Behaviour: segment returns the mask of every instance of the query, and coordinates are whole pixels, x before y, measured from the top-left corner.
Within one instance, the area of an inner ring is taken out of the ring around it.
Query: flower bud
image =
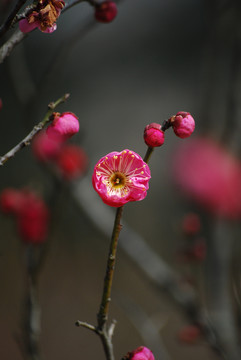
[[[111,22],[116,16],[118,11],[115,2],[106,0],[108,1],[105,1],[100,4],[97,4],[95,7],[95,16],[96,20],[100,22],[107,23]]]
[[[185,138],[189,137],[193,132],[195,128],[195,122],[193,118],[189,112],[185,112],[181,111],[171,118],[171,121],[174,132],[176,135],[177,136],[184,139]]]
[[[155,360],[154,356],[151,350],[150,351],[147,347],[141,346],[131,352],[128,353],[124,358],[124,360]]]
[[[68,180],[70,180],[79,176],[83,174],[86,170],[88,161],[87,156],[83,149],[82,150],[79,146],[73,145],[66,145],[64,146],[63,146],[57,158],[56,163],[56,164],[64,178]]]
[[[161,125],[156,123],[152,123],[148,125],[147,125],[144,130],[144,140],[146,144],[147,145],[151,147],[158,147],[162,145],[163,145],[165,136],[163,131],[161,129]]]
[[[46,132],[49,137],[50,138],[56,141],[60,141],[60,139],[65,140],[72,136],[79,131],[79,123],[78,119],[74,113],[70,112],[65,112],[61,114],[58,113],[54,113],[54,119],[52,123],[47,127]]]

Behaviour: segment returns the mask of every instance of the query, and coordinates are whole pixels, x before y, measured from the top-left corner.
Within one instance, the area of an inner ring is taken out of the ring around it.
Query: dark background
[[[119,10],[117,18],[111,24],[98,24],[93,19],[93,10],[89,4],[81,3],[60,16],[57,31],[50,35],[35,31],[16,47],[9,58],[0,67],[0,96],[3,102],[3,108],[0,113],[0,153],[4,154],[27,134],[44,116],[48,103],[69,92],[71,96],[67,103],[61,106],[60,111],[72,111],[78,116],[80,123],[80,133],[73,138],[71,142],[79,144],[86,150],[89,158],[89,170],[87,176],[90,185],[93,167],[99,158],[110,152],[128,148],[144,156],[146,149],[143,139],[144,126],[152,122],[161,122],[182,109],[191,112],[196,122],[195,134],[209,133],[216,138],[223,139],[223,133],[232,148],[237,152],[240,144],[236,135],[240,134],[239,107],[239,54],[240,50],[238,20],[240,13],[238,2],[233,1],[171,0],[125,0],[118,3]],[[42,311],[42,326],[41,345],[46,359],[105,359],[99,338],[89,331],[73,326],[77,319],[95,324],[101,293],[109,241],[90,220],[84,209],[80,210],[71,194],[65,186],[57,185],[50,172],[36,162],[29,147],[20,152],[1,169],[1,188],[30,186],[39,191],[47,201],[51,198],[51,207],[53,214],[49,251],[40,279],[39,294]],[[170,359],[218,359],[203,337],[194,345],[181,344],[177,338],[178,331],[189,322],[181,309],[165,292],[160,292],[120,249],[115,274],[110,317],[118,319],[114,339],[116,360],[140,345],[150,346],[141,336],[136,325],[131,322],[129,312],[123,304],[136,303],[151,318],[160,321],[160,334]],[[190,209],[171,181],[170,163],[182,140],[176,137],[171,129],[166,133],[165,145],[154,152],[150,164],[152,176],[147,198],[142,202],[129,204],[125,207],[124,220],[147,241],[150,246],[181,274],[185,269],[176,262],[176,252],[180,239],[178,226],[184,213]],[[26,275],[24,267],[24,249],[16,233],[12,219],[1,214],[0,277],[1,290],[0,301],[0,359],[18,360],[22,358],[19,348],[15,340],[16,334],[21,334],[21,318],[25,291]],[[194,277],[200,290],[200,275],[203,281],[203,265],[195,269]],[[230,111],[234,85],[236,100]],[[235,131],[230,132],[230,120],[234,121]],[[162,360],[161,354],[154,354],[157,360]]]

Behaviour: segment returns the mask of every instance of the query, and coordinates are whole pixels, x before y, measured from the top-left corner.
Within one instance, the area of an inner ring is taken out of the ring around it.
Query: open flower
[[[38,27],[42,32],[51,33],[56,30],[57,27],[56,22],[61,12],[65,5],[65,1],[53,0],[39,0],[37,5],[35,9],[28,13],[25,19],[20,20],[19,25],[20,30],[24,33],[27,33]]]
[[[120,152],[112,152],[101,158],[95,166],[92,181],[94,188],[106,204],[115,207],[119,207],[130,201],[138,201],[145,198],[149,187],[148,183],[151,177],[149,167],[137,153],[136,153],[127,149]]]

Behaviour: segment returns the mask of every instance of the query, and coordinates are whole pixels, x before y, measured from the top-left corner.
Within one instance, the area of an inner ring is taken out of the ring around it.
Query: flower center
[[[116,172],[112,174],[110,178],[110,182],[112,186],[112,187],[117,188],[121,188],[125,186],[126,184],[126,177],[123,173],[119,172]]]

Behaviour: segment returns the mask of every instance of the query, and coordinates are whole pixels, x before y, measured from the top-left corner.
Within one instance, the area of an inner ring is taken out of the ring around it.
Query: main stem
[[[117,246],[120,232],[122,227],[120,223],[123,211],[123,206],[117,208],[115,220],[112,234],[108,257],[103,291],[102,298],[98,314],[97,315],[98,325],[97,330],[101,338],[104,348],[105,353],[108,360],[114,360],[114,356],[112,346],[110,334],[108,332],[106,327],[106,323],[108,319],[109,304],[111,300],[111,291],[113,279],[115,265],[116,259]]]

